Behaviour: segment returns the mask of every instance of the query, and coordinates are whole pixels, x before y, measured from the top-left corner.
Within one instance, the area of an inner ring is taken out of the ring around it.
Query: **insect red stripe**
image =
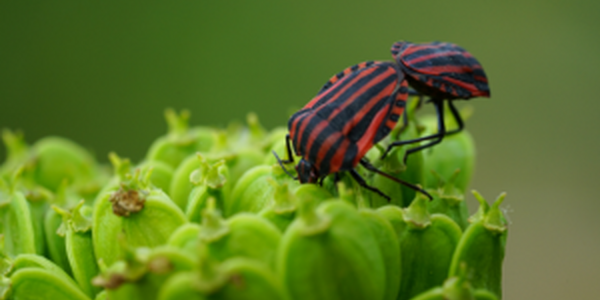
[[[335,87],[339,84],[343,83],[345,84],[344,88],[340,89],[335,95],[331,96],[330,100],[328,101],[333,101],[350,88],[358,81],[363,77],[372,73],[377,69],[373,68],[373,69],[363,71],[364,74],[360,73],[364,76],[358,76],[352,79],[352,81],[347,83],[340,81],[335,84],[328,89],[335,89]],[[309,102],[305,107],[306,108],[311,108],[323,98],[328,95],[330,94],[328,93],[322,93]]]
[[[323,120],[317,124],[312,130],[310,134],[306,143],[306,153],[310,153],[314,143],[319,134],[328,126],[328,122],[324,120]],[[316,145],[315,143],[315,147],[318,147],[322,146],[317,143]]]
[[[353,162],[355,166],[359,161],[368,151],[372,146],[374,138],[377,133],[377,130],[367,130],[361,139],[356,142],[357,147],[361,150],[356,156]],[[387,115],[388,109],[381,109],[372,120],[372,124],[382,124],[383,120]]]
[[[295,145],[305,145],[305,143],[302,138],[305,130],[311,120],[311,119],[316,115],[311,113],[301,121],[300,126],[298,133],[294,142]],[[308,151],[308,147],[303,149],[307,151],[303,151],[302,149],[296,149],[299,150],[299,154],[303,155],[304,153]]]
[[[348,106],[352,104],[355,99],[356,99],[375,85],[386,78],[395,73],[395,69],[390,68],[374,78],[358,90],[339,107],[334,110],[328,118],[329,122],[330,121]],[[360,74],[364,76],[359,76],[356,78],[361,78],[366,76],[372,73],[376,69],[374,68],[369,72],[364,74]]]
[[[337,149],[335,154],[331,160],[331,167],[330,172],[333,173],[338,172],[340,167],[342,166],[345,154],[350,144],[349,140],[345,138],[344,138],[341,145]]]
[[[342,131],[346,136],[350,131],[352,129],[357,125],[372,108],[382,100],[382,98],[386,98],[390,95],[394,88],[397,82],[392,82],[383,89],[376,95],[367,102],[360,111],[359,111],[353,116],[352,121],[347,122]]]
[[[325,162],[319,161],[323,159],[329,150],[341,136],[341,133],[340,133],[336,131],[332,134],[331,134],[321,143],[317,156],[318,165],[322,164],[323,163],[328,163],[330,164],[328,169],[331,169],[331,162]]]

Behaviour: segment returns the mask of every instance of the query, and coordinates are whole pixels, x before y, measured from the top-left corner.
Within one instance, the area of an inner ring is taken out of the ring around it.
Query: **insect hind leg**
[[[353,178],[357,181],[359,185],[371,191],[376,193],[387,200],[389,203],[391,200],[391,198],[376,188],[368,185],[364,179],[355,169],[349,171]]]
[[[378,169],[374,166],[364,159],[360,159],[360,164],[368,170],[376,173],[401,184],[414,190],[423,194],[429,198],[431,200],[433,199],[431,195],[423,189],[418,186],[400,179],[394,177]]]

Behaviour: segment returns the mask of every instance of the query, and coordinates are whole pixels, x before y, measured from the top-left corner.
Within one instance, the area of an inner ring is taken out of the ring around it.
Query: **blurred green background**
[[[596,130],[600,128],[598,91],[600,63],[600,1],[569,0],[493,1],[319,1],[286,2],[270,1],[0,1],[0,127],[24,130],[29,143],[47,135],[62,135],[91,148],[102,161],[110,150],[139,161],[152,141],[167,130],[162,115],[166,107],[191,109],[192,123],[223,126],[233,119],[243,120],[247,112],[256,111],[265,127],[285,126],[290,109],[303,106],[329,77],[348,66],[365,60],[390,59],[389,48],[397,39],[419,42],[438,40],[457,43],[473,53],[483,65],[491,83],[492,99],[472,99],[475,113],[466,126],[475,137],[478,148],[477,168],[473,185],[490,201],[503,190],[509,192],[505,204],[511,224],[504,270],[505,299],[594,299],[600,295],[600,204],[598,191],[600,139]],[[2,147],[0,159],[6,154]]]

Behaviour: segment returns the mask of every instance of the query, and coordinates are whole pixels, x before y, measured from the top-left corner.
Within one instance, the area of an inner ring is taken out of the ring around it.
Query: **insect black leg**
[[[368,170],[376,173],[385,177],[389,179],[397,182],[412,189],[425,195],[431,200],[432,200],[432,196],[427,192],[418,186],[407,182],[403,180],[394,177],[378,169],[367,161],[363,159],[361,159],[360,164]]]
[[[448,101],[448,104],[451,112],[453,116],[457,123],[458,127],[459,128],[455,129],[446,132],[446,135],[451,135],[459,132],[463,130],[464,128],[464,123],[461,116],[457,109],[454,105],[452,101]]]
[[[286,160],[282,160],[282,162],[287,164],[288,163],[293,163],[294,161],[294,160],[291,149],[290,142],[290,136],[288,133],[286,136],[286,148],[288,157]]]
[[[433,146],[441,142],[443,138],[446,133],[444,120],[444,116],[443,101],[439,100],[434,102],[436,110],[438,117],[438,133],[430,136],[431,141],[424,145],[409,149],[405,153],[403,160],[405,164],[408,156],[413,153]]]
[[[290,142],[290,138],[289,134],[287,135],[286,136],[286,144],[288,159],[286,160],[281,160],[278,156],[274,150],[273,153],[284,172],[293,179],[296,180],[299,178],[297,176],[295,177],[289,173],[287,169],[285,168],[283,164],[285,164],[294,163],[294,159],[291,151]]]
[[[390,144],[382,156],[382,159],[386,157],[393,147],[401,146],[427,140],[434,140],[429,143],[425,145],[417,147],[407,150],[404,160],[405,162],[408,154],[421,150],[425,148],[430,147],[440,142],[445,134],[446,133],[445,129],[443,109],[443,100],[439,99],[435,99],[437,100],[432,100],[435,106],[437,114],[438,120],[438,132],[435,134],[410,140],[401,141],[397,141]]]
[[[318,181],[318,183],[322,188],[323,184],[325,177],[321,177]]]
[[[356,170],[351,170],[349,171],[353,178],[363,187],[369,190],[378,194],[384,198],[389,202],[392,201],[390,197],[386,195],[378,189],[374,187],[368,185],[366,182]]]

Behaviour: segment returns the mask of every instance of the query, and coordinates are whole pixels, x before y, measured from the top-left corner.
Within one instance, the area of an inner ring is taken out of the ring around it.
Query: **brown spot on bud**
[[[169,259],[165,257],[156,257],[149,262],[148,268],[152,273],[159,274],[164,274],[168,273],[173,270],[174,266],[173,265]]]
[[[234,273],[236,274],[232,274],[229,279],[230,283],[236,288],[240,290],[245,289],[245,285],[246,286],[244,277],[240,274]]]
[[[92,279],[92,284],[95,286],[102,287],[108,289],[116,289],[126,282],[127,282],[126,278],[122,275],[118,274],[114,274],[106,278],[102,276],[97,276]]]
[[[118,191],[114,192],[109,199],[112,204],[113,213],[116,215],[126,217],[132,213],[136,213],[140,211],[144,208],[144,204],[145,200],[141,194],[138,190],[127,190],[121,187]]]

